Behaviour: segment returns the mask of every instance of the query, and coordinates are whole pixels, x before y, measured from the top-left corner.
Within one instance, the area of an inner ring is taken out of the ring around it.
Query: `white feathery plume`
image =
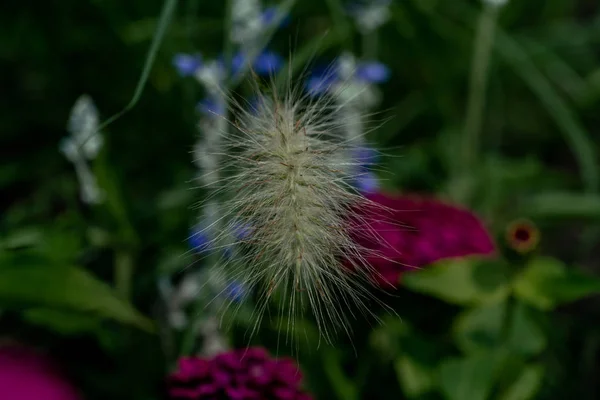
[[[74,165],[80,186],[80,196],[83,202],[90,204],[98,204],[103,202],[105,195],[102,189],[99,188],[95,177],[88,165],[88,160],[92,160],[97,156],[101,149],[104,141],[102,136],[98,131],[98,112],[91,98],[87,95],[82,95],[77,100],[72,108],[67,128],[71,136],[63,138],[59,145],[59,149],[70,162]]]
[[[359,161],[351,158],[355,143],[345,134],[347,123],[337,116],[344,107],[325,97],[312,100],[289,87],[281,96],[275,89],[269,93],[259,90],[256,83],[257,107],[250,110],[232,99],[232,114],[237,117],[231,124],[229,135],[220,139],[221,175],[215,195],[221,196],[219,224],[223,227],[214,241],[213,251],[235,243],[234,257],[213,266],[226,282],[239,281],[247,288],[256,290],[259,302],[253,334],[273,299],[279,299],[279,312],[281,317],[287,314],[289,332],[297,315],[308,309],[312,311],[321,334],[328,341],[338,329],[350,335],[349,321],[356,311],[372,315],[371,302],[378,301],[369,287],[377,273],[366,264],[367,250],[359,246],[352,234],[360,233],[380,240],[356,214],[356,208],[371,204],[351,186]],[[246,234],[238,234],[241,226]]]

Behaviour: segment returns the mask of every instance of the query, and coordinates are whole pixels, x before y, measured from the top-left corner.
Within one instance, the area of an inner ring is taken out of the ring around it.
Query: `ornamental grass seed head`
[[[365,198],[353,187],[361,162],[356,156],[359,152],[343,132],[347,124],[337,114],[343,106],[326,96],[315,98],[289,86],[284,91],[259,89],[260,83],[254,82],[256,100],[251,108],[230,98],[230,131],[221,138],[219,156],[223,161],[219,169],[221,178],[207,201],[219,197],[220,211],[218,233],[212,244],[213,249],[235,248],[233,257],[222,257],[215,267],[226,282],[235,281],[254,291],[257,302],[255,324],[250,334],[254,334],[264,315],[272,303],[276,303],[280,320],[287,320],[288,333],[294,328],[295,318],[306,310],[312,311],[321,336],[328,340],[332,339],[332,334],[340,330],[350,335],[349,322],[357,312],[373,315],[373,302],[381,302],[370,289],[377,280],[377,273],[365,262],[368,250],[360,246],[352,235],[359,231],[362,235],[383,241],[355,211],[367,205],[382,209]],[[246,228],[246,236],[235,235],[241,225]]]

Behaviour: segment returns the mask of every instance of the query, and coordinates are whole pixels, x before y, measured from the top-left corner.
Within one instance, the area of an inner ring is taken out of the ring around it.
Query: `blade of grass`
[[[498,30],[497,41],[497,49],[504,59],[525,82],[537,96],[559,128],[575,156],[578,162],[585,188],[589,192],[594,193],[598,192],[600,180],[594,144],[572,110],[567,103],[556,91],[532,61],[524,49],[508,35]]]
[[[496,33],[495,48],[502,60],[511,66],[514,71],[529,87],[538,98],[556,124],[574,155],[579,166],[585,190],[591,193],[597,193],[600,187],[600,171],[598,171],[597,157],[594,144],[586,131],[569,105],[554,88],[532,60],[527,51],[499,27]],[[456,11],[455,15],[462,17],[461,24],[433,12],[427,13],[432,25],[445,35],[454,36],[460,35],[462,40],[468,28],[461,25],[473,19],[476,15],[476,9],[463,1],[455,0],[454,5]]]
[[[462,137],[462,147],[461,168],[458,170],[461,175],[469,172],[475,169],[478,161],[477,156],[479,148],[479,139],[483,122],[486,97],[486,92],[490,61],[494,40],[494,34],[496,29],[499,7],[495,6],[484,6],[479,16],[476,30],[470,78],[467,109],[464,129]]]
[[[96,131],[80,143],[80,148],[91,138],[98,132],[102,130],[128,112],[137,104],[146,84],[157,54],[167,29],[173,17],[177,4],[178,0],[165,0],[160,14],[155,32],[149,49],[146,56],[143,68],[132,97],[128,104],[120,111],[114,114],[99,125]]]

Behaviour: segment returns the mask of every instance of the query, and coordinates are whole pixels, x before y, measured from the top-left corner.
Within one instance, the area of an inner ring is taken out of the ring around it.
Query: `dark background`
[[[476,163],[464,175],[456,174],[463,164],[460,148],[465,120],[474,43],[481,5],[478,1],[406,0],[391,2],[392,19],[378,30],[378,59],[392,70],[392,79],[379,87],[384,97],[378,111],[390,121],[369,134],[368,139],[384,152],[379,173],[385,189],[402,192],[424,192],[460,200],[484,217],[502,249],[501,263],[516,274],[539,260],[542,273],[531,280],[528,294],[509,297],[526,311],[514,342],[534,344],[520,351],[495,338],[496,309],[484,301],[456,301],[447,287],[462,288],[452,276],[442,283],[432,279],[434,289],[423,290],[419,283],[400,290],[396,311],[402,318],[377,329],[364,328],[357,334],[358,358],[348,346],[324,347],[301,357],[309,388],[317,398],[514,399],[596,399],[600,395],[598,383],[599,306],[593,294],[600,292],[595,276],[600,272],[600,209],[598,160],[600,115],[600,7],[595,0],[512,0],[500,11],[497,34],[490,61],[488,87]],[[65,0],[58,2],[24,1],[3,3],[0,14],[0,269],[1,336],[40,347],[54,356],[89,399],[161,399],[164,379],[173,359],[163,336],[144,328],[146,318],[163,321],[156,281],[166,274],[177,280],[189,259],[178,257],[187,251],[186,238],[198,212],[191,207],[203,194],[189,190],[195,170],[189,153],[197,137],[195,104],[201,97],[201,87],[190,78],[181,79],[170,63],[177,52],[200,52],[208,58],[220,54],[224,27],[224,6],[217,2],[181,1],[163,41],[143,94],[134,109],[104,130],[105,148],[93,167],[101,184],[109,193],[109,202],[95,208],[81,203],[74,168],[58,150],[72,105],[83,92],[91,96],[104,119],[122,109],[130,101],[141,72],[162,5],[160,1]],[[302,0],[292,7],[290,24],[276,32],[269,47],[285,55],[317,43],[328,29],[333,43],[323,44],[315,61],[329,62],[344,50],[361,53],[361,37],[348,18],[351,30],[342,35],[324,1]],[[540,229],[541,245],[525,256],[510,250],[503,237],[509,222],[526,217]],[[133,265],[131,292],[124,304],[112,290],[119,265]],[[567,271],[545,292],[537,286],[556,262]],[[77,268],[93,281],[89,287],[74,278],[59,280],[66,268]],[[512,397],[507,394],[521,377],[532,388]],[[496,365],[493,380],[476,374],[486,368],[477,363]],[[489,362],[490,352],[506,351],[512,356]],[[540,306],[535,296],[548,298],[551,306]],[[460,372],[457,378],[448,378],[448,368]],[[462,194],[464,182],[471,188],[468,196]],[[468,312],[483,309],[475,318]]]

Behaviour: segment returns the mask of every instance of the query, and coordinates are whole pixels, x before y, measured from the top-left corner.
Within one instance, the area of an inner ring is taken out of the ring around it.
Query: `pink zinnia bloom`
[[[403,272],[428,265],[440,260],[474,255],[487,256],[495,254],[495,246],[493,240],[481,220],[469,210],[428,197],[413,195],[392,195],[381,193],[367,194],[368,199],[385,207],[380,209],[376,207],[368,207],[363,216],[365,222],[378,238],[369,235],[370,239],[359,239],[360,244],[373,251],[366,259],[369,265],[378,273],[377,280],[383,285],[397,287]]]
[[[74,387],[59,371],[56,365],[48,358],[28,348],[19,346],[5,346],[0,348],[0,399],[8,400],[82,400]]]
[[[295,361],[286,358],[280,359],[271,358],[265,349],[256,347],[236,350],[220,354],[212,358],[188,357],[179,359],[178,368],[169,378],[169,394],[171,399],[182,400],[200,400],[204,399],[233,400],[311,400],[310,396],[301,390],[302,375]]]

